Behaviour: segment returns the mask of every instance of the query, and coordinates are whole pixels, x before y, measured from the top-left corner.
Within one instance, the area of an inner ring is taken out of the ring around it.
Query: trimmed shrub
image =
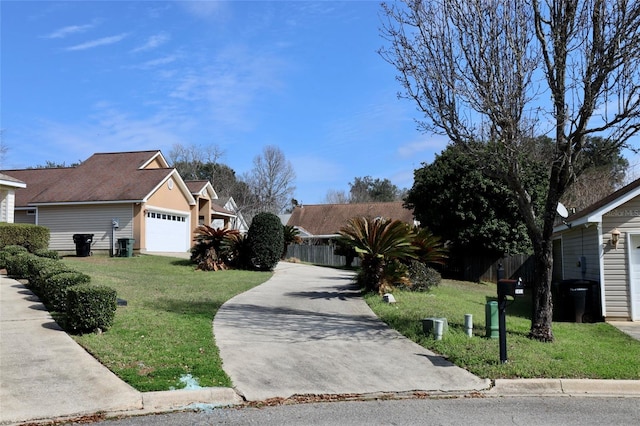
[[[4,261],[5,266],[8,275],[16,279],[27,278],[29,273],[29,263],[34,256],[26,252],[22,252],[24,253],[20,253],[6,257]]]
[[[272,270],[277,264],[280,259],[284,246],[284,234],[282,224],[278,216],[272,213],[262,212],[255,216],[248,231],[248,244],[251,250],[251,262],[253,267],[259,270]]]
[[[19,245],[25,247],[28,251],[33,253],[35,251],[48,248],[50,236],[50,230],[43,226],[28,224],[12,224],[2,223],[0,226],[0,248],[10,245]]]
[[[2,252],[4,252],[8,254],[13,255],[20,253],[28,253],[28,251],[25,247],[18,245],[8,245],[2,248]]]
[[[66,321],[68,331],[77,333],[92,332],[99,330],[104,331],[108,330],[113,323],[117,306],[117,295],[115,290],[106,286],[94,286],[87,284],[70,287],[67,290],[67,308],[66,312],[67,316]]]
[[[61,312],[65,312],[67,307],[67,292],[68,288],[77,285],[89,284],[91,279],[90,276],[79,272],[63,272],[51,276],[43,282],[40,288],[49,306],[50,310]]]
[[[428,267],[423,263],[419,261],[411,261],[409,267],[409,278],[412,284],[407,288],[412,291],[429,291],[431,288],[439,285],[441,281],[441,276],[439,272],[432,268]]]
[[[34,252],[35,256],[41,257],[48,258],[56,260],[60,260],[60,256],[58,252],[53,250],[43,249],[39,249]]]
[[[37,256],[33,255],[28,264],[29,268],[29,272],[28,276],[29,284],[32,289],[43,301],[48,302],[46,293],[44,289],[46,282],[51,276],[66,272],[74,272],[76,271],[61,261]]]

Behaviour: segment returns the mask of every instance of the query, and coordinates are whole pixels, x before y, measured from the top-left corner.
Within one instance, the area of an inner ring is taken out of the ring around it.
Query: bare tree
[[[494,149],[493,161],[486,165],[486,173],[503,180],[514,195],[534,248],[535,265],[534,306],[530,337],[544,341],[553,341],[551,288],[552,254],[552,236],[557,203],[581,171],[579,164],[586,137],[598,135],[612,140],[622,147],[639,131],[640,105],[640,3],[629,0],[405,0],[382,6],[386,18],[381,31],[389,45],[380,50],[381,56],[396,67],[403,91],[399,96],[415,101],[424,118],[419,124],[422,130],[447,135],[453,143],[469,146],[475,141],[487,141]],[[546,200],[534,200],[521,173],[524,163],[533,159],[530,142],[536,134],[550,134],[555,147],[546,162],[549,176]]]
[[[246,176],[246,180],[257,200],[257,211],[262,212],[280,213],[287,207],[295,189],[293,185],[296,176],[292,164],[285,157],[282,151],[276,146],[270,145],[263,148],[262,154],[255,157],[253,161],[253,168]]]
[[[350,202],[350,198],[344,190],[328,190],[325,198],[324,203],[329,204],[347,204]]]
[[[177,169],[184,180],[209,180],[213,185],[215,181],[215,166],[225,153],[218,145],[199,146],[194,144],[190,145],[174,144],[167,156],[168,162]]]

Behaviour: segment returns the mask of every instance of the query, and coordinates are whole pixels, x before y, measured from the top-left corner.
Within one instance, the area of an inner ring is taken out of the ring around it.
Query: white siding
[[[631,232],[640,232],[640,216],[636,216],[640,210],[640,198],[636,198],[615,209],[609,214],[603,216],[602,225],[604,258],[605,298],[607,318],[631,318],[631,311],[629,261],[628,252],[634,247],[627,247],[627,234]],[[610,245],[611,231],[616,228],[621,232],[617,248]]]
[[[14,223],[14,210],[15,192],[11,187],[10,189],[4,188],[0,188],[0,222]]]
[[[75,251],[75,244],[73,240],[73,234],[94,234],[92,245],[92,250],[109,250],[112,246],[112,219],[119,218],[119,226],[115,234],[115,238],[133,238],[133,205],[128,204],[79,205],[57,206],[41,206],[38,210],[38,224],[49,228],[51,232],[50,250]]]

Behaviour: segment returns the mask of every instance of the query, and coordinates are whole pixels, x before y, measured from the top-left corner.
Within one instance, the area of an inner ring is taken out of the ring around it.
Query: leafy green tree
[[[425,164],[414,172],[414,183],[405,200],[405,205],[414,211],[415,216],[422,226],[431,230],[449,243],[454,254],[477,253],[492,253],[497,254],[530,252],[531,248],[524,224],[519,215],[517,205],[504,184],[488,176],[483,171],[483,161],[478,161],[477,156],[471,155],[467,149],[451,144],[430,164]]]
[[[402,191],[388,179],[374,179],[370,176],[363,177],[356,177],[352,183],[349,183],[350,189],[349,203],[378,202],[389,202],[399,200],[402,198]]]
[[[277,264],[282,254],[284,246],[284,233],[282,224],[277,215],[267,212],[261,212],[254,217],[247,233],[247,242],[251,251],[251,262],[254,268],[261,270],[272,270]]]

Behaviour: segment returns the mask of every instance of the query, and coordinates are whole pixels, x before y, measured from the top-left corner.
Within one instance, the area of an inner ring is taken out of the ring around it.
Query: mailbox
[[[524,284],[521,278],[517,279],[519,280],[504,279],[498,280],[498,297],[512,296],[513,297],[520,296],[524,296]]]

